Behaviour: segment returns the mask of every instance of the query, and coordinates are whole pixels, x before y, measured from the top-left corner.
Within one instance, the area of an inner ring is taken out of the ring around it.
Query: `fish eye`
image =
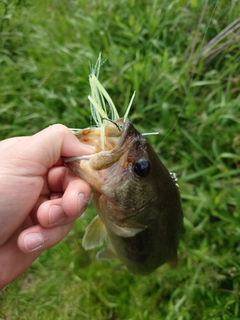
[[[144,159],[141,159],[134,164],[134,168],[133,168],[135,173],[137,177],[145,177],[149,174],[151,170],[151,166],[148,160]]]

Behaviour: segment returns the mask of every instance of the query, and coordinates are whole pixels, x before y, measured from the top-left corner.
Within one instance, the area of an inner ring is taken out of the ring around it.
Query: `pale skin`
[[[91,195],[91,188],[86,182],[78,178],[67,168],[63,164],[60,156],[74,156],[94,153],[93,149],[79,142],[75,136],[63,125],[54,125],[32,136],[11,138],[0,142],[0,290],[27,270],[34,260],[40,255],[42,251],[55,245],[63,239],[71,229],[74,222],[83,212]]]

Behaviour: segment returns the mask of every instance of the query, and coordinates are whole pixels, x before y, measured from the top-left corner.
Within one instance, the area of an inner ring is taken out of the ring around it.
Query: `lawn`
[[[226,320],[240,319],[240,107],[240,2],[231,0],[144,0],[91,0],[0,0],[0,139],[21,135],[30,135],[54,123],[62,123],[69,127],[85,128],[92,124],[88,99],[90,91],[88,79],[91,64],[95,64],[100,51],[105,62],[101,67],[100,79],[112,98],[119,111],[123,116],[134,90],[136,94],[129,117],[140,132],[158,131],[159,135],[148,136],[149,140],[168,169],[178,174],[184,217],[184,233],[179,246],[179,263],[176,270],[164,265],[148,276],[136,276],[120,268],[120,263],[98,261],[94,258],[97,250],[84,251],[81,244],[84,232],[95,213],[91,204],[82,218],[78,220],[65,240],[55,247],[44,252],[25,274],[0,292],[0,319],[22,320],[26,319],[149,320]]]

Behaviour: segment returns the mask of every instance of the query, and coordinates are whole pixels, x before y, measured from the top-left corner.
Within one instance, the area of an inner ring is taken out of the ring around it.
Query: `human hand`
[[[0,142],[0,289],[24,272],[41,253],[45,249],[54,246],[66,236],[71,229],[75,220],[83,213],[91,194],[91,189],[89,185],[75,176],[69,169],[64,167],[60,156],[71,156],[89,154],[95,152],[89,147],[80,143],[77,139],[64,125],[54,125],[32,136],[11,138]]]

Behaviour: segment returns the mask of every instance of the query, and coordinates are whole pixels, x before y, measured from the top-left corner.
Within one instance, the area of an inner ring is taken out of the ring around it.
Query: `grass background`
[[[114,0],[110,1],[96,0],[89,1],[83,0],[0,0],[0,139],[18,135],[30,135],[53,123],[62,123],[70,127],[87,127],[91,122],[87,96],[90,90],[88,82],[89,62],[94,64],[100,51],[107,60],[101,69],[100,79],[107,89],[122,116],[135,89],[136,95],[130,118],[141,132],[159,131],[161,135],[148,137],[167,168],[178,173],[184,214],[185,233],[179,247],[179,266],[175,271],[166,265],[145,277],[133,275],[125,271],[115,269],[120,264],[95,261],[95,251],[86,252],[82,249],[81,242],[85,229],[94,213],[91,205],[83,218],[79,219],[66,239],[55,247],[44,252],[26,273],[0,293],[0,319],[48,319],[139,320],[174,319],[215,320],[240,319],[240,224],[240,70],[240,2],[231,0],[171,0]]]

